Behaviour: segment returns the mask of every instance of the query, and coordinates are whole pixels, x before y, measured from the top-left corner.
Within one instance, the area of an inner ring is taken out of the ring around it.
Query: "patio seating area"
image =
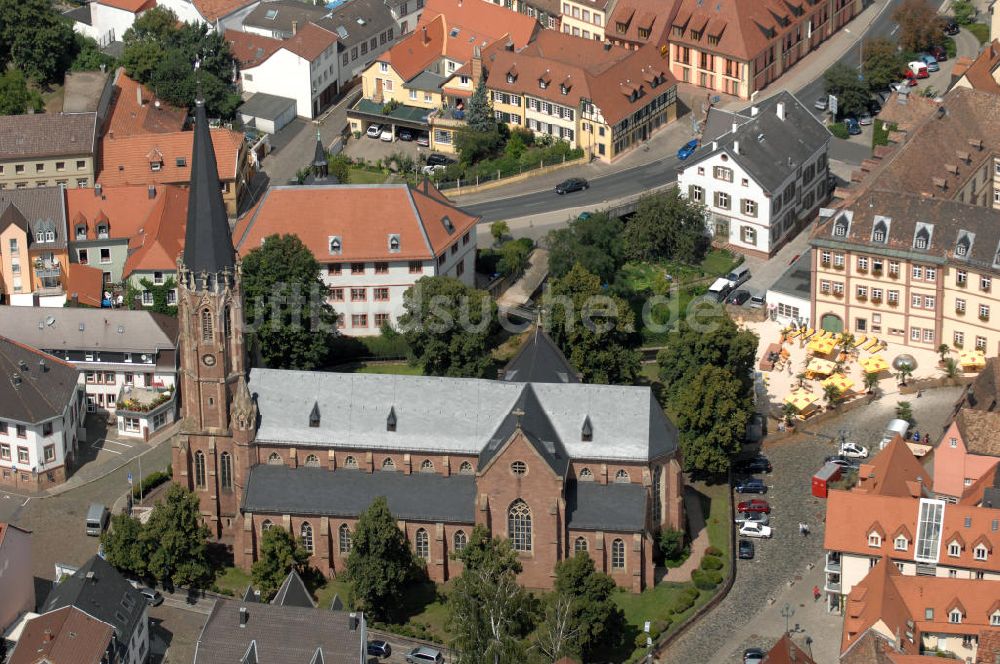
[[[832,332],[806,328],[795,329],[768,320],[747,324],[759,335],[758,364],[770,402],[769,415],[778,420],[805,421],[826,409],[854,400],[877,388],[882,394],[898,392],[900,379],[904,377],[909,381],[942,377],[945,373],[938,353],[930,350],[913,348],[885,337]],[[986,364],[983,352],[952,349],[946,355],[956,361],[960,375],[973,375]]]

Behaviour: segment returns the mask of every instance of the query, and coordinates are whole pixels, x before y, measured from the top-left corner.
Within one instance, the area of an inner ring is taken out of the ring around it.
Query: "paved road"
[[[793,438],[771,444],[765,441],[764,451],[774,466],[774,472],[764,478],[770,488],[764,497],[772,504],[773,539],[757,543],[757,555],[753,561],[738,561],[736,582],[729,595],[664,654],[663,662],[702,662],[708,664],[727,664],[740,661],[743,649],[752,646],[770,647],[785,628],[782,620],[773,615],[774,624],[761,625],[757,618],[775,605],[787,601],[788,582],[815,583],[806,565],[822,561],[825,507],[822,500],[812,497],[810,477],[820,467],[825,456],[834,453],[835,441],[841,429],[849,430],[849,439],[870,446],[877,441],[886,422],[893,417],[898,395],[888,394],[871,404],[813,427],[805,426],[806,432]],[[912,403],[918,429],[939,436],[961,388],[945,388],[926,392],[919,400],[913,395],[902,397]],[[841,619],[811,612],[809,620],[801,623],[806,633],[814,639],[814,656],[819,664],[835,664],[840,641]],[[811,535],[802,537],[796,529],[799,521],[810,524]],[[793,623],[803,621],[801,614]]]

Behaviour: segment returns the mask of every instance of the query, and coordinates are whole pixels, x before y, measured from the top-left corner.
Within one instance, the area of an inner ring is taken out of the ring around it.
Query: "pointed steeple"
[[[325,149],[323,145],[321,135],[319,130],[317,130],[314,157],[312,164],[314,168],[319,167],[326,168],[327,162]]]
[[[257,416],[257,407],[249,390],[245,375],[241,375],[235,391],[231,408],[231,418],[233,427],[240,430],[248,430],[256,426]]]
[[[197,100],[196,105],[188,213],[183,262],[184,266],[196,275],[204,272],[212,274],[234,269],[235,257],[228,219],[223,201],[216,159],[203,100]]]

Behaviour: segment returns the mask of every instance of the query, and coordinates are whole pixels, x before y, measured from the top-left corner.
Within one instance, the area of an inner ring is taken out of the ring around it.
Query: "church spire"
[[[228,220],[222,196],[216,159],[203,100],[199,99],[196,105],[189,201],[183,263],[185,268],[196,276],[203,272],[212,274],[234,270],[235,257]]]

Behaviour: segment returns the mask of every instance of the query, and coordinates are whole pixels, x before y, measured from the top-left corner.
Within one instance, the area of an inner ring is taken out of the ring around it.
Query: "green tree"
[[[602,287],[598,276],[589,272],[581,265],[577,264],[564,276],[553,281],[543,303],[545,314],[543,320],[550,335],[571,362],[581,373],[585,383],[633,384],[640,370],[640,356],[636,349],[635,316],[628,303],[618,297],[609,295]]]
[[[378,497],[359,517],[352,536],[352,547],[347,561],[346,570],[355,596],[375,621],[384,621],[392,617],[392,609],[399,606],[399,598],[416,571],[413,553],[404,535],[391,514],[385,497]]]
[[[682,319],[679,323],[674,334],[670,336],[668,344],[657,356],[660,377],[672,398],[705,365],[722,367],[735,377],[743,393],[749,394],[752,384],[752,374],[758,342],[758,338],[752,331],[739,329],[733,321],[724,315],[713,319],[710,329],[701,329]]]
[[[29,87],[23,73],[18,69],[10,69],[4,74],[0,76],[0,115],[13,115],[22,114],[30,110],[37,112],[42,111],[44,106],[42,98],[37,91]]]
[[[529,265],[529,258],[533,248],[530,244],[518,241],[513,241],[505,244],[499,249],[500,256],[500,260],[498,264],[498,269],[502,274],[512,276],[516,278],[520,277],[527,269]]]
[[[859,79],[857,70],[852,66],[842,63],[836,63],[824,72],[825,89],[827,94],[836,96],[838,100],[838,116],[858,115],[867,110],[869,94],[867,85]]]
[[[878,373],[872,372],[868,372],[864,374],[864,385],[866,390],[869,394],[873,393],[878,386],[879,381],[879,377]]]
[[[209,532],[202,522],[199,499],[194,493],[173,483],[167,490],[164,500],[155,506],[146,525],[141,529],[140,542],[148,552],[147,571],[159,581],[198,589],[206,587],[212,578],[212,574],[207,555],[207,540]]]
[[[893,20],[899,25],[899,42],[905,51],[921,52],[933,45],[940,39],[943,26],[943,19],[937,13],[936,9],[925,0],[905,0],[897,7],[892,16]]]
[[[499,245],[502,241],[504,237],[510,234],[510,228],[507,222],[501,220],[490,223],[490,232],[494,240],[494,245]]]
[[[906,64],[894,41],[886,38],[877,38],[864,41],[862,50],[864,57],[862,73],[869,90],[877,91],[889,88],[893,84],[899,81]]]
[[[503,144],[503,138],[498,130],[483,132],[476,131],[467,127],[456,132],[455,147],[459,155],[461,163],[466,166],[470,166],[491,158],[497,155]]]
[[[639,199],[637,210],[625,226],[623,239],[625,255],[631,259],[643,261],[673,259],[689,264],[701,263],[709,244],[705,229],[705,210],[703,206],[680,195],[679,191],[675,188],[665,192],[646,195]]]
[[[829,408],[835,408],[837,404],[843,395],[842,390],[836,385],[828,384],[823,386],[823,392],[824,400]]]
[[[251,570],[253,583],[264,597],[268,597],[279,588],[286,577],[293,570],[302,575],[306,570],[310,555],[299,540],[295,539],[290,532],[283,528],[275,526],[266,530],[262,536],[258,560],[253,563]]]
[[[399,320],[399,326],[416,359],[428,375],[447,376],[482,377],[488,375],[494,364],[490,352],[492,340],[499,329],[495,303],[487,292],[473,288],[452,277],[440,276],[428,276],[420,279],[404,293],[404,313]]]
[[[558,633],[563,604],[568,605],[569,629],[576,634],[562,655],[579,656],[584,662],[607,660],[622,642],[625,632],[626,621],[623,612],[612,599],[617,586],[611,577],[596,570],[593,559],[585,553],[578,553],[574,556],[557,564],[554,594],[550,597],[546,620],[550,632]]]
[[[340,184],[350,184],[350,168],[351,164],[350,159],[342,154],[332,155],[327,157],[328,171],[329,175],[336,178]]]
[[[45,84],[61,80],[76,52],[76,42],[70,23],[62,18],[48,0],[0,0],[0,72],[10,60],[29,77],[39,83]]]
[[[323,365],[328,355],[330,345],[336,336],[336,313],[326,300],[327,290],[320,276],[320,264],[296,235],[268,236],[262,246],[252,249],[243,260],[243,285],[247,310],[247,327],[266,366],[277,368],[311,370]]]
[[[915,421],[913,416],[912,405],[909,401],[900,401],[896,407],[896,418],[907,421],[912,425]]]
[[[177,31],[179,23],[177,15],[171,10],[164,6],[157,6],[139,15],[129,29],[124,33],[123,38],[124,43],[129,44],[145,40],[150,40],[160,42],[165,42],[172,38]]]
[[[658,541],[659,550],[665,560],[674,560],[678,559],[684,554],[686,537],[683,530],[668,528],[661,531]]]
[[[951,5],[951,10],[956,22],[960,25],[967,25],[973,23],[977,10],[973,3],[968,0],[952,0]]]
[[[71,71],[92,71],[99,70],[103,64],[106,71],[111,71],[116,63],[114,58],[101,52],[99,45],[94,39],[75,32],[76,46],[76,54],[70,66]]]
[[[720,475],[728,471],[732,460],[742,450],[742,443],[752,412],[752,405],[747,392],[729,370],[717,366],[705,365],[679,391],[672,408],[675,412],[685,469]]]
[[[483,528],[477,526],[469,543],[470,548],[475,541],[476,549],[468,554],[464,551],[458,557],[467,561],[461,575],[455,580],[449,595],[449,625],[454,638],[452,644],[456,651],[456,664],[517,664],[526,660],[527,646],[525,639],[535,627],[538,608],[535,598],[517,583],[517,574],[522,568],[508,540],[490,538]]]
[[[112,517],[110,526],[101,536],[101,543],[106,561],[121,572],[138,577],[144,577],[147,571],[147,560],[150,553],[147,549],[146,542],[141,536],[143,527],[139,520],[126,514],[118,514]]]
[[[467,125],[472,131],[485,134],[497,131],[497,122],[489,100],[485,77],[480,75],[476,88],[467,105],[465,117]]]
[[[545,240],[549,250],[549,267],[552,277],[560,278],[567,274],[576,264],[581,264],[583,268],[599,277],[602,283],[612,283],[625,260],[623,238],[624,226],[619,218],[610,216],[605,212],[600,212],[586,217],[580,217],[570,222],[567,228],[550,231]]]
[[[896,374],[897,379],[900,385],[904,386],[907,384],[907,380],[913,375],[914,367],[910,362],[900,362]]]

